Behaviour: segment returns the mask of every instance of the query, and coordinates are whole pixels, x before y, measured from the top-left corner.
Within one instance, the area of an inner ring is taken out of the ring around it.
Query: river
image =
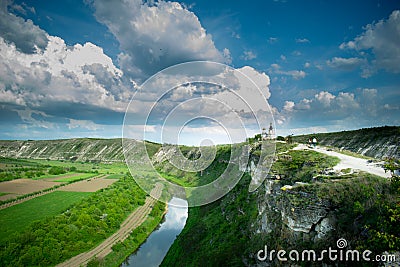
[[[177,198],[172,198],[168,205],[168,210],[163,221],[156,230],[152,232],[145,242],[140,246],[138,250],[129,256],[121,266],[124,267],[151,267],[159,266],[176,237],[182,230],[185,225],[188,214],[187,201]]]

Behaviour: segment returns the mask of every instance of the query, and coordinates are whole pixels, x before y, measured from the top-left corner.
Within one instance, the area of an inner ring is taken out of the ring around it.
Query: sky
[[[181,2],[118,0],[13,1],[0,0],[0,139],[50,139],[84,137],[112,138],[121,136],[163,142],[175,142],[198,145],[207,138],[216,143],[232,142],[255,134],[272,123],[277,135],[339,131],[387,125],[400,125],[400,2],[394,0],[338,1],[305,1],[283,0],[250,1],[187,1]],[[204,62],[199,64],[185,64],[194,61]],[[215,64],[202,64],[212,60]]]

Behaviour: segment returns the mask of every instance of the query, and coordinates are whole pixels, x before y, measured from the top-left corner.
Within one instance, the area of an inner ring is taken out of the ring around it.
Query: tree
[[[292,137],[292,135],[287,135],[289,136],[285,136],[287,137],[285,138],[287,143],[291,144],[293,142]]]
[[[54,166],[50,168],[48,172],[49,174],[53,175],[57,175],[66,173],[65,169],[59,166]]]
[[[277,141],[285,141],[285,138],[282,136],[277,136]]]

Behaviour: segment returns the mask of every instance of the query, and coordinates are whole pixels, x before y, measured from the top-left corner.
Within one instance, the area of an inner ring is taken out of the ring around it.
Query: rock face
[[[376,158],[386,158],[391,157],[400,159],[400,149],[399,145],[400,141],[400,127],[396,126],[386,126],[384,127],[380,127],[363,129],[352,131],[347,131],[331,133],[323,133],[312,135],[317,137],[319,143],[325,145],[332,146],[348,150],[368,156]],[[307,141],[311,135],[294,136],[294,140],[298,142],[307,143]]]
[[[121,139],[95,139],[84,138],[80,139],[50,140],[26,141],[0,141],[0,156],[5,157],[42,159],[61,160],[87,161],[102,162],[114,162],[123,161],[124,157],[122,149]]]
[[[327,238],[330,232],[335,229],[335,220],[330,211],[331,209],[329,203],[322,201],[308,193],[288,190],[282,190],[277,180],[265,180],[263,193],[258,195],[258,208],[259,212],[257,226],[258,224],[257,234],[269,234],[273,232],[274,235],[290,237],[288,240],[294,244],[300,241],[307,240],[315,242]]]

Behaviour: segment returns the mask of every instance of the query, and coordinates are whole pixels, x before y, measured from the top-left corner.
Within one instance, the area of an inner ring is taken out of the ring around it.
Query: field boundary
[[[75,180],[77,181],[73,181],[53,186],[53,187],[29,194],[26,195],[26,197],[22,196],[20,198],[16,199],[10,199],[9,202],[0,205],[0,210],[3,209],[19,204],[37,197],[53,192],[63,187],[76,182],[83,181],[81,180]],[[104,177],[108,176],[107,175],[101,174],[93,177],[89,177],[83,180],[92,179],[96,179]]]

